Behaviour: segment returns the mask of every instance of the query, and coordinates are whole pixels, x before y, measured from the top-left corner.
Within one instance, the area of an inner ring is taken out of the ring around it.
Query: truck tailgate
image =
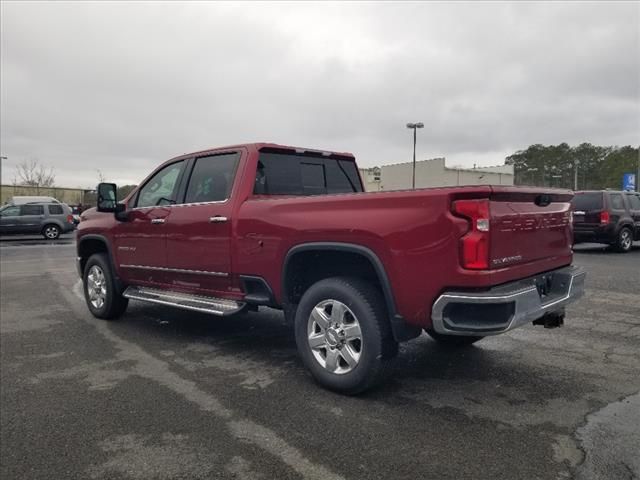
[[[491,227],[490,252],[490,268],[494,269],[532,262],[541,259],[559,256],[565,256],[571,253],[572,243],[571,200],[573,196],[572,191],[551,189],[529,189],[495,186],[490,197]]]

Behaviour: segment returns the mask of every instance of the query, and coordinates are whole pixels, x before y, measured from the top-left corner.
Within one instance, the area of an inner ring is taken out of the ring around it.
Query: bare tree
[[[105,182],[105,178],[104,175],[100,169],[97,169],[99,183],[101,183]]]
[[[55,175],[53,167],[48,168],[40,163],[37,159],[32,159],[30,160],[25,160],[16,166],[16,173],[13,180],[14,185],[21,185],[35,187],[38,192],[40,188],[49,188],[54,186],[55,182]]]

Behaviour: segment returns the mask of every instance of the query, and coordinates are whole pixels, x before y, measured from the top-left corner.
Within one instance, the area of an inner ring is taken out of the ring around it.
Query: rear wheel
[[[469,336],[451,335],[441,334],[429,329],[425,329],[426,333],[439,344],[446,347],[456,348],[460,348],[464,347],[469,346],[480,340],[484,338],[483,336]]]
[[[298,306],[295,319],[295,334],[298,350],[305,365],[318,383],[327,388],[345,394],[357,394],[369,389],[384,379],[391,360],[397,355],[397,345],[392,335],[385,306],[378,291],[370,284],[358,278],[332,277],[318,282],[310,287],[304,294]]]
[[[121,292],[118,290],[108,257],[103,253],[98,253],[91,256],[86,263],[84,271],[83,280],[85,298],[88,308],[95,317],[103,319],[113,319],[122,315],[128,306],[128,299],[122,296]]]
[[[58,239],[60,235],[60,229],[57,225],[53,224],[49,224],[44,227],[42,231],[42,235],[43,235],[45,239],[52,240]]]
[[[616,242],[614,245],[615,249],[620,252],[625,253],[630,251],[632,247],[633,241],[633,236],[631,230],[627,227],[623,227],[618,234]]]

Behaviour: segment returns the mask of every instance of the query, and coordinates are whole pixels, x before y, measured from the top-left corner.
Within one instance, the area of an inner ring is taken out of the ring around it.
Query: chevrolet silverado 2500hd
[[[218,148],[180,156],[163,163],[122,202],[117,202],[115,184],[99,184],[97,208],[83,212],[77,235],[78,264],[88,308],[97,318],[112,319],[124,314],[129,298],[224,316],[264,306],[282,309],[286,320],[293,324],[299,355],[316,380],[325,387],[345,393],[359,393],[380,381],[390,360],[396,355],[398,343],[418,336],[423,330],[444,346],[463,346],[531,322],[549,327],[562,325],[565,306],[583,294],[585,272],[572,264],[571,191],[503,186],[475,186],[364,193],[353,155],[261,143]]]

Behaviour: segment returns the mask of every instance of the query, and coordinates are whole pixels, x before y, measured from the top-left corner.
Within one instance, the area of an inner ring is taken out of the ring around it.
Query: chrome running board
[[[242,310],[245,305],[244,303],[231,300],[188,294],[172,291],[146,287],[130,286],[124,291],[123,296],[130,299],[138,300],[206,313],[222,316],[232,315]]]

